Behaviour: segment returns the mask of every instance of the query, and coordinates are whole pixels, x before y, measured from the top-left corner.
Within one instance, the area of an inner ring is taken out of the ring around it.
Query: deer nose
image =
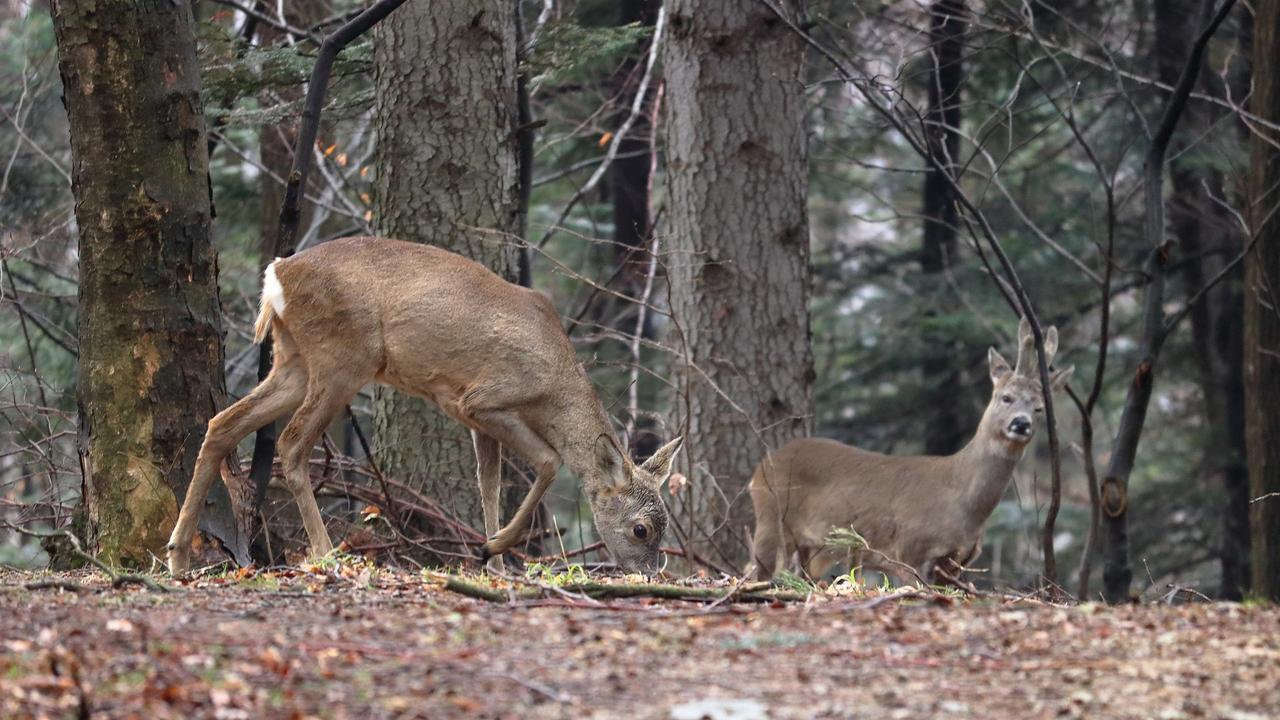
[[[1030,436],[1032,425],[1030,419],[1024,416],[1018,416],[1013,419],[1009,426],[1009,430],[1015,434],[1023,436]]]

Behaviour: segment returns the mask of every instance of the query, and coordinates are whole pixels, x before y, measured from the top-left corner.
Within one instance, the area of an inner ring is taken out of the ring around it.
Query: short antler
[[[1015,374],[1027,377],[1038,377],[1037,365],[1035,359],[1035,350],[1034,337],[1028,318],[1024,317],[1020,320],[1018,336],[1019,343]],[[1057,349],[1058,339],[1056,327],[1049,327],[1044,333],[1044,348],[1046,365],[1051,365]]]

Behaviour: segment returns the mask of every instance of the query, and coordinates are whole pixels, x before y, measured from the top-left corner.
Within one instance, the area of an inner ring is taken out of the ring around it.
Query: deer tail
[[[276,275],[275,266],[278,258],[265,269],[259,314],[254,326],[254,343],[260,343],[264,341],[271,327],[273,319],[281,316],[285,305],[283,289]]]

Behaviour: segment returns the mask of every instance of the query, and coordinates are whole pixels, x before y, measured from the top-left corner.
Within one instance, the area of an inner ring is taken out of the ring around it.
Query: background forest
[[[1250,176],[1250,145],[1275,141],[1276,117],[1259,112],[1253,45],[1261,3],[1236,4],[1217,25],[1218,6],[1193,0],[1110,2],[757,2],[740,12],[693,0],[409,2],[339,55],[305,189],[296,249],[359,233],[441,244],[549,295],[619,430],[638,460],[677,434],[687,439],[667,501],[676,517],[666,542],[694,568],[742,569],[753,519],[743,488],[766,450],[808,433],[894,454],[949,454],[967,443],[991,395],[986,348],[1013,352],[1021,293],[1062,338],[1055,365],[1076,367],[1069,393],[1054,400],[1059,473],[1044,424],[986,530],[983,553],[968,579],[980,586],[1035,588],[1047,579],[1085,597],[1101,593],[1104,559],[1128,558],[1132,591],[1159,598],[1174,584],[1214,598],[1241,599],[1250,587],[1250,545],[1275,548],[1280,515],[1257,488],[1277,490],[1277,467],[1257,459],[1252,493],[1246,443],[1247,398],[1276,417],[1260,340],[1259,370],[1246,374],[1246,301],[1276,314],[1264,291],[1244,281],[1275,194]],[[162,551],[208,417],[257,384],[261,357],[251,338],[263,265],[281,253],[276,233],[305,88],[321,39],[364,8],[345,0],[196,1],[188,51],[180,35],[159,40],[151,60],[186,57],[200,67],[177,88],[203,112],[171,121],[193,157],[207,157],[208,184],[173,181],[158,146],[106,147],[68,126],[103,116],[62,83],[90,71],[59,58],[58,45],[95,31],[69,12],[57,28],[48,3],[0,0],[0,294],[0,517],[6,525],[0,562],[27,567],[66,561],[63,541],[28,534],[68,527],[113,561],[147,567]],[[453,562],[470,555],[481,525],[469,435],[420,401],[368,387],[312,456],[314,480],[335,536],[350,550],[404,563]],[[305,546],[286,492],[263,480],[271,466],[245,441],[209,516],[210,559],[282,563]],[[563,474],[525,554],[561,555],[599,546],[575,480]],[[167,201],[194,206],[165,248],[134,242],[127,228]],[[135,164],[147,182],[73,195],[73,184],[114,163]],[[1151,149],[1171,114],[1177,124],[1151,178]],[[1194,83],[1183,107],[1171,101],[1182,79]],[[116,223],[84,221],[114,203]],[[1153,234],[1150,192],[1164,203]],[[1108,586],[1131,587],[1118,564]],[[1125,409],[1147,387],[1150,407]],[[513,487],[529,481],[513,466]]]

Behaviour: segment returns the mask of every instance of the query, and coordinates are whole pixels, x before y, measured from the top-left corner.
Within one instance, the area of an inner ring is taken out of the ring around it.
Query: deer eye
[[[1010,395],[1006,394],[1001,396],[1001,401],[1006,404],[1010,404],[1014,402],[1014,398]]]
[[[1042,407],[1035,407],[1035,412],[1039,414],[1044,412],[1044,408]]]
[[[645,540],[649,533],[648,528],[642,524],[636,524],[632,530],[634,536],[640,540]]]

